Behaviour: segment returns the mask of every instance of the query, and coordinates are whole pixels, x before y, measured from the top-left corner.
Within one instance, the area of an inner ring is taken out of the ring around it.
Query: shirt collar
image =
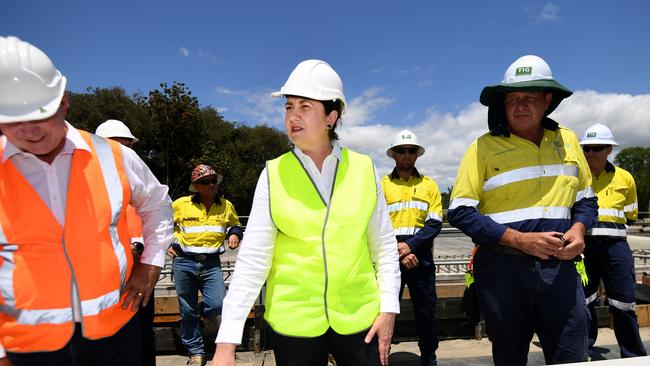
[[[342,159],[342,148],[338,142],[337,140],[333,140],[332,145],[332,151],[328,157],[330,156],[334,156],[337,160],[341,161]],[[294,146],[293,152],[294,151],[301,161],[305,161],[304,160],[309,157],[297,146]]]
[[[58,155],[68,154],[72,154],[75,149],[85,150],[90,152],[90,147],[83,138],[78,130],[65,120],[67,128],[66,141],[62,150]],[[6,139],[6,136],[2,136],[0,141],[3,145],[3,149],[2,164],[13,156],[18,154],[25,155],[34,155],[30,153],[23,151]]]
[[[605,172],[606,172],[610,173],[615,171],[615,167],[611,162],[607,161],[605,167]]]
[[[391,180],[394,179],[399,179],[400,177],[397,171],[396,166],[391,173],[390,176],[391,176]],[[418,178],[421,176],[416,167],[413,167],[413,170],[411,176]]]

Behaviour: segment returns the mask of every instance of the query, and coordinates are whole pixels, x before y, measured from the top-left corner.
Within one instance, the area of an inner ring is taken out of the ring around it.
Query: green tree
[[[143,132],[139,148],[146,153],[143,157],[151,169],[170,189],[170,195],[174,198],[185,192],[189,178],[188,168],[191,172],[192,163],[196,157],[200,156],[205,136],[198,100],[182,82],[174,82],[170,87],[165,83],[160,84],[160,89],[150,91],[148,97],[139,99],[139,102],[148,108],[148,118],[145,123],[147,127]]]
[[[649,206],[650,202],[650,148],[638,147],[630,147],[622,150],[617,154],[614,160],[615,164],[628,171],[633,175],[637,186],[637,191],[639,206],[639,210],[647,212],[650,208]]]

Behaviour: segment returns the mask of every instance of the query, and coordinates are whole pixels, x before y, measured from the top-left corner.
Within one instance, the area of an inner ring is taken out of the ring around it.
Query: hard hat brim
[[[36,121],[43,120],[52,117],[59,109],[61,101],[65,93],[66,83],[66,78],[61,76],[56,97],[40,106],[35,109],[33,105],[25,106],[19,106],[10,109],[6,107],[2,108],[4,113],[0,113],[0,124],[15,123],[19,122]]]
[[[193,193],[199,192],[198,191],[193,182],[189,185],[188,190]],[[223,179],[223,177],[221,174],[217,173],[216,172],[217,181],[217,185],[221,183]],[[198,180],[205,177],[205,176],[202,177],[195,179]],[[208,176],[207,174],[206,176]]]
[[[541,91],[550,92],[554,96],[544,116],[548,115],[555,110],[562,100],[572,95],[574,93],[556,81],[551,79],[546,80],[536,80],[516,83],[487,86],[482,90],[480,97],[480,103],[486,106],[503,105],[505,94],[512,92]]]
[[[318,101],[324,101],[324,100],[315,95],[311,95],[302,91],[285,89],[283,86],[280,91],[272,92],[271,96],[275,97],[288,96],[293,96],[306,98]],[[340,98],[339,98],[333,100],[341,100],[341,116],[346,112],[346,101]]]
[[[578,143],[581,145],[611,145],[613,146],[620,145],[613,140],[603,139],[584,139],[586,140],[582,140]]]
[[[418,147],[418,152],[417,156],[419,157],[423,155],[425,152],[425,150],[423,146],[412,144],[402,144],[405,145],[413,145]],[[389,157],[393,159],[394,159],[393,153],[392,150],[393,148],[399,146],[403,146],[401,145],[394,145],[387,149],[386,154]]]

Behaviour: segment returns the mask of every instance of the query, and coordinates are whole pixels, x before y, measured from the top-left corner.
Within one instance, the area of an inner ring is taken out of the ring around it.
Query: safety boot
[[[206,358],[205,355],[201,354],[194,354],[196,355],[191,355],[190,358],[187,363],[188,366],[205,366],[206,362]]]

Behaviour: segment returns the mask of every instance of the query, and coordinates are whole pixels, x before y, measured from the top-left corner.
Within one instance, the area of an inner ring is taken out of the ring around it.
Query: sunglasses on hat
[[[404,154],[408,152],[409,154],[413,155],[417,154],[418,150],[418,148],[416,147],[408,147],[410,148],[402,147],[396,147],[392,150],[398,154]]]
[[[589,151],[596,152],[600,152],[607,148],[607,146],[589,146],[583,145],[582,148],[584,152],[591,152]]]
[[[218,184],[218,180],[215,178],[211,179],[206,179],[198,180],[193,184],[205,185],[216,184],[214,185]]]

